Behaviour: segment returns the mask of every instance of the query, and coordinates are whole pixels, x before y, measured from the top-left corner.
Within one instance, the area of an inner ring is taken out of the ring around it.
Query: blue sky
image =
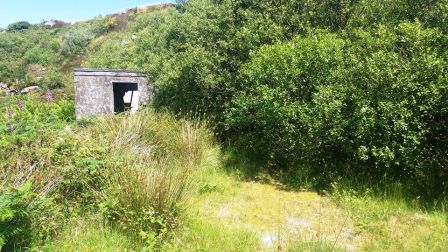
[[[24,20],[33,23],[38,23],[44,19],[46,20],[55,19],[67,21],[85,21],[101,14],[110,14],[118,12],[125,9],[147,4],[165,3],[170,2],[176,2],[173,0],[0,0],[0,27],[5,27],[11,23]]]

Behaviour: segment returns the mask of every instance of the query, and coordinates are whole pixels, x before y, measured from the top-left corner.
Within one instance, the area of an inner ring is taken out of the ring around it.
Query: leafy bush
[[[391,27],[406,21],[413,21],[417,18],[423,20],[426,27],[443,27],[444,14],[430,20],[427,16],[429,10],[433,13],[438,13],[446,6],[435,1],[418,1],[414,3],[406,0],[394,1],[338,1],[330,0],[306,2],[302,1],[246,1],[220,1],[194,0],[182,2],[177,6],[177,13],[163,19],[163,25],[152,25],[151,19],[146,19],[151,28],[141,34],[137,46],[137,57],[141,59],[138,66],[146,70],[160,88],[160,96],[156,98],[158,106],[167,107],[176,112],[188,113],[192,110],[207,114],[212,117],[220,132],[222,128],[223,114],[234,94],[239,88],[238,74],[242,65],[248,61],[251,51],[255,51],[264,45],[269,45],[291,39],[298,35],[307,36],[315,29],[325,29],[336,33],[361,27],[368,30],[381,23],[386,26]],[[141,26],[146,24],[137,18],[134,26],[134,30],[141,30]]]
[[[27,184],[18,189],[11,192],[6,192],[0,189],[0,249],[5,250],[11,250],[15,248],[21,248],[30,244],[30,239],[32,239],[31,229],[30,210],[28,206],[29,204],[30,192],[31,184]]]
[[[28,64],[34,64],[47,65],[50,61],[54,55],[54,52],[45,48],[38,47],[34,47],[26,52],[25,54],[25,58]]]
[[[21,21],[13,23],[9,25],[8,24],[7,31],[16,31],[25,30],[31,28],[31,24],[29,22],[25,21]]]
[[[343,51],[344,41],[331,34],[321,34],[305,38],[296,38],[293,42],[271,46],[264,47],[252,55],[253,61],[244,66],[240,82],[242,91],[235,96],[232,106],[227,114],[226,125],[228,135],[235,135],[236,145],[256,152],[280,165],[288,165],[282,162],[287,162],[291,164],[305,158],[303,153],[311,149],[310,143],[312,136],[309,131],[315,123],[311,115],[313,109],[311,103],[319,88],[328,86],[333,84],[339,67],[343,61]],[[244,136],[240,136],[241,132],[245,132]]]
[[[103,25],[104,30],[108,31],[116,27],[117,25],[117,21],[115,17],[109,17],[109,19],[108,17]]]
[[[43,83],[43,87],[46,89],[51,90],[62,88],[66,85],[65,84],[69,82],[63,74],[59,71],[56,69],[52,68],[47,71],[47,72],[44,77]]]
[[[242,91],[236,95],[227,115],[226,125],[229,135],[234,135],[238,145],[261,154],[279,166],[286,165],[311,164],[312,173],[324,180],[337,175],[359,174],[374,180],[413,180],[415,193],[429,195],[444,194],[448,188],[443,180],[429,179],[433,173],[446,177],[445,168],[429,160],[443,160],[446,150],[441,144],[448,140],[440,132],[446,132],[445,115],[447,88],[445,81],[448,64],[445,57],[447,37],[435,29],[423,29],[419,23],[403,23],[394,29],[381,26],[370,32],[361,30],[346,33],[339,38],[334,35],[315,35],[305,38],[296,38],[293,42],[262,48],[252,56],[252,61],[244,66],[241,77]],[[434,183],[444,191],[436,192]]]
[[[234,75],[242,61],[246,60],[250,51],[265,43],[270,43],[284,38],[281,27],[257,10],[255,6],[259,6],[263,10],[273,7],[271,2],[261,5],[257,2],[248,2],[246,7],[229,1],[218,3],[211,1],[191,1],[179,7],[181,14],[165,17],[162,24],[156,25],[154,29],[146,29],[140,36],[137,47],[138,54],[143,56],[139,63],[148,72],[151,77],[155,78],[161,90],[156,102],[158,106],[165,106],[176,112],[188,113],[194,111],[207,114],[213,117],[220,118],[224,107],[233,89]],[[272,15],[277,10],[269,10]]]
[[[415,184],[414,190],[421,195],[445,195],[447,188],[443,180],[433,180],[429,183],[422,183],[422,177],[430,178],[433,173],[445,178],[443,165],[437,165],[433,162],[428,172],[427,160],[442,160],[447,149],[440,144],[446,143],[447,139],[442,132],[446,132],[448,128],[439,126],[446,123],[441,114],[446,115],[446,108],[447,87],[443,80],[447,78],[446,71],[448,64],[445,57],[447,37],[436,29],[423,29],[420,23],[403,23],[392,30],[381,26],[375,31],[369,34],[365,32],[354,32],[352,46],[346,53],[352,57],[347,57],[343,79],[347,83],[353,83],[349,89],[336,91],[344,94],[346,111],[339,113],[347,118],[348,126],[339,137],[347,139],[341,147],[347,154],[351,153],[360,166],[370,166],[370,172],[377,175],[405,180],[411,179]],[[434,183],[444,190],[434,190]],[[330,102],[322,100],[322,104]]]

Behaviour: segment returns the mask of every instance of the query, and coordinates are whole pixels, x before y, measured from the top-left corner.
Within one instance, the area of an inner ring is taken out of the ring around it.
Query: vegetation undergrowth
[[[167,114],[158,114],[147,109],[135,115],[125,115],[83,120],[75,123],[73,104],[48,93],[43,98],[38,95],[14,98],[3,107],[5,113],[1,117],[1,138],[2,150],[0,195],[2,200],[0,234],[2,247],[6,250],[32,248],[49,239],[63,228],[64,219],[99,212],[103,221],[116,230],[132,237],[148,249],[157,248],[169,235],[169,231],[176,228],[178,215],[183,209],[183,201],[191,189],[191,174],[200,165],[203,154],[211,143],[211,138],[200,122],[178,120]]]
[[[446,79],[447,9],[445,1],[381,1],[377,2],[353,1],[335,4],[333,0],[316,2],[286,1],[225,1],[194,0],[180,3],[176,6],[137,15],[123,31],[106,33],[91,42],[83,65],[88,67],[129,68],[145,72],[157,88],[154,105],[182,116],[197,114],[207,119],[221,142],[263,164],[268,172],[299,175],[306,179],[298,178],[312,187],[329,190],[334,182],[340,183],[340,178],[350,177],[361,184],[402,184],[408,198],[419,198],[422,202],[445,201],[447,188],[446,111],[447,92]]]
[[[72,104],[53,95],[17,97],[10,100],[4,106],[2,144],[9,152],[2,152],[1,220],[0,231],[4,251],[14,250],[40,249],[44,251],[56,251],[62,247],[66,250],[75,251],[95,248],[108,251],[138,250],[149,251],[269,251],[274,249],[290,251],[401,250],[424,250],[443,251],[447,235],[447,214],[440,208],[428,212],[397,194],[396,198],[378,195],[371,189],[361,190],[351,186],[333,183],[333,188],[327,196],[317,194],[300,181],[290,184],[280,182],[271,172],[259,172],[260,163],[222,150],[216,143],[213,136],[200,121],[179,119],[169,114],[145,110],[133,115],[108,116],[74,121]],[[394,230],[399,225],[400,232]]]
[[[17,22],[0,34],[0,150],[0,250],[56,250],[62,246],[68,250],[102,249],[106,250],[213,251],[325,251],[329,250],[394,251],[446,251],[448,170],[447,139],[448,78],[447,43],[448,6],[445,1],[365,1],[191,0],[172,5],[153,6],[147,11],[136,9],[71,25],[59,22],[54,26]],[[74,120],[72,68],[78,66],[97,68],[127,68],[145,73],[157,91],[152,104],[155,108],[131,114]],[[41,90],[33,93],[23,88],[37,84]],[[206,125],[190,116],[207,119]]]

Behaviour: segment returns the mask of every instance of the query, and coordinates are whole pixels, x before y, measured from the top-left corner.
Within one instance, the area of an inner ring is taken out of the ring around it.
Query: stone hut
[[[88,69],[74,69],[74,81],[76,109],[76,118],[79,119],[86,116],[118,113],[126,111],[134,112],[148,103],[153,93],[153,88],[149,84],[144,74],[123,70],[110,70]]]

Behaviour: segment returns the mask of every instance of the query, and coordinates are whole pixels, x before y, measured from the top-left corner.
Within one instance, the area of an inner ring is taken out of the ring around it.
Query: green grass
[[[291,246],[288,250],[290,252],[342,252],[346,250],[344,250],[336,247],[332,244],[328,242],[317,241],[307,242],[299,241],[292,245]]]
[[[101,216],[91,216],[89,217],[80,217],[72,220],[67,224],[59,235],[51,242],[42,247],[41,251],[49,252],[64,251],[82,252],[95,251],[109,251],[113,252],[130,251],[139,251],[143,246],[122,233],[117,231],[110,227],[101,223]]]
[[[202,167],[195,175],[196,192],[191,195],[187,213],[188,217],[184,222],[186,229],[181,229],[178,242],[185,251],[275,251],[279,249],[286,251],[445,251],[448,237],[447,214],[443,211],[424,212],[417,205],[413,206],[397,193],[395,197],[383,197],[334,192],[326,196],[320,195],[312,191],[292,191],[282,184],[269,177],[255,181],[240,178],[240,172],[234,172],[245,168],[233,166],[233,170],[223,169],[223,156],[218,148],[209,150]]]
[[[399,200],[365,196],[365,197],[347,195],[338,199],[340,206],[350,213],[356,225],[356,232],[365,238],[361,248],[364,251],[446,251],[448,248],[448,217],[446,213],[441,211],[431,212],[427,212],[411,207],[404,201]]]
[[[174,247],[179,250],[184,251],[214,251],[218,252],[223,251],[259,251],[262,247],[259,240],[255,234],[242,227],[227,227],[223,226],[218,222],[210,221],[197,216],[187,220],[184,227],[176,232],[177,236]]]
[[[426,213],[411,207],[404,201],[367,196],[356,196],[349,194],[322,196],[310,191],[286,191],[278,186],[247,181],[242,181],[236,176],[228,173],[220,167],[220,153],[218,148],[211,148],[194,174],[194,189],[188,197],[179,225],[161,247],[162,251],[279,251],[308,251],[312,252],[331,251],[445,251],[448,237],[447,215],[443,212]],[[141,249],[133,244],[133,240],[122,233],[86,218],[73,221],[56,240],[44,247],[43,251],[58,251],[62,248],[66,251],[128,251]]]
[[[195,194],[191,196],[186,214],[188,218],[184,222],[188,232],[181,231],[181,242],[189,251],[193,248],[204,249],[201,251],[272,251],[278,248],[289,249],[297,248],[301,244],[310,244],[314,243],[329,244],[336,249],[340,247],[349,246],[353,241],[357,245],[358,240],[350,241],[345,237],[337,237],[341,230],[352,229],[354,225],[346,221],[346,215],[329,198],[321,197],[317,193],[308,191],[297,192],[284,190],[280,184],[265,184],[257,182],[241,180],[238,172],[234,173],[227,171],[223,168],[223,157],[218,148],[213,148],[206,156],[202,168],[194,174],[196,187]],[[325,226],[325,222],[331,224]]]

